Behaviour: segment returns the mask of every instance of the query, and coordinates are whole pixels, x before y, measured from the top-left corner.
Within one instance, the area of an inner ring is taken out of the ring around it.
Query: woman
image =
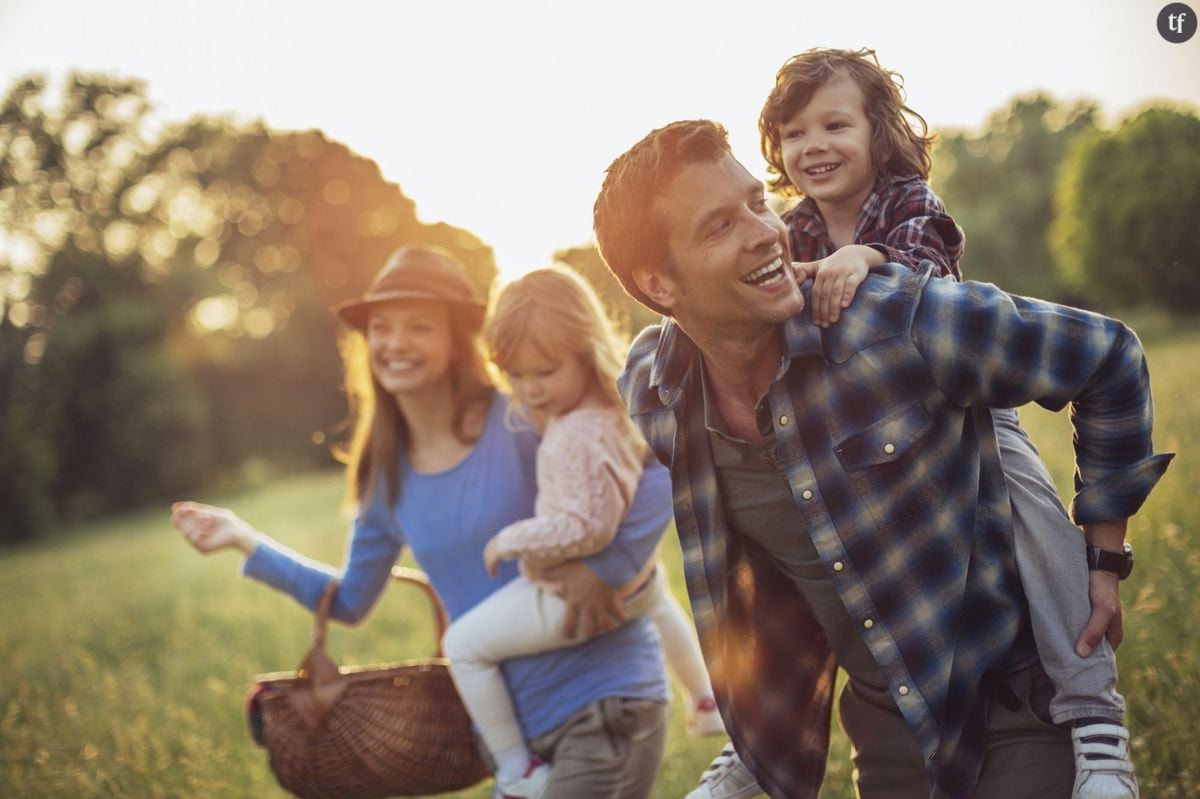
[[[367,614],[388,581],[390,569],[406,544],[429,577],[453,620],[516,577],[516,566],[505,562],[494,580],[487,573],[482,552],[489,538],[509,523],[532,516],[536,491],[534,468],[537,442],[531,432],[510,430],[503,422],[509,398],[492,385],[478,338],[485,308],[460,266],[444,255],[425,248],[404,247],[392,255],[363,299],[337,309],[351,331],[345,357],[358,420],[349,460],[350,493],[358,507],[332,616],[354,624]],[[635,797],[648,795],[665,746],[667,687],[657,638],[644,617],[573,647],[507,661],[505,671],[515,708],[531,750],[552,764],[549,782],[509,796]],[[663,467],[648,466],[615,541],[601,554],[561,566],[540,577],[561,583],[572,609],[567,626],[607,629],[621,621],[613,588],[632,578],[652,552],[670,515],[670,482]],[[290,551],[223,509],[184,501],[173,506],[172,522],[200,552],[237,549],[246,555],[242,573],[285,591],[312,610],[328,580],[339,573]]]

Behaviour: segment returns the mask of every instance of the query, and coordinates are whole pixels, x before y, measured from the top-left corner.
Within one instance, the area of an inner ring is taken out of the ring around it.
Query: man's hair
[[[781,128],[810,101],[814,92],[833,79],[845,77],[854,81],[864,97],[864,111],[871,125],[870,155],[876,172],[887,171],[897,175],[917,175],[927,181],[931,165],[929,151],[934,140],[924,119],[905,104],[902,76],[881,66],[874,51],[869,49],[849,50],[816,48],[789,58],[778,71],[775,84],[764,104],[759,120],[762,153],[769,166],[769,187],[773,192],[786,196],[800,193],[787,175],[782,156]]]
[[[687,164],[714,161],[731,152],[726,128],[707,119],[674,122],[649,133],[610,165],[594,207],[594,230],[601,256],[628,293],[641,304],[658,313],[669,316],[670,312],[654,303],[636,285],[632,276],[635,269],[669,266],[666,221],[653,207],[654,199]]]

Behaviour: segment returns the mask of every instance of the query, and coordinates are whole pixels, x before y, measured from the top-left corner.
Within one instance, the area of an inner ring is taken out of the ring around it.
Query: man
[[[1120,552],[1127,518],[1136,511],[1173,456],[1151,454],[1148,375],[1137,338],[1118,322],[1076,310],[1007,295],[990,286],[948,282],[887,265],[867,279],[837,325],[821,330],[805,312],[804,274],[793,274],[785,227],[767,205],[762,186],[732,157],[723,127],[695,120],[655,130],[613,163],[595,205],[595,231],[605,261],[632,296],[670,319],[638,336],[621,383],[629,412],[672,475],[675,512],[693,610],[717,697],[739,755],[769,795],[792,799],[817,796],[824,772],[835,669],[840,664],[851,677],[839,701],[864,796],[1004,797],[1070,795],[1072,772],[1070,736],[1045,720],[1051,689],[1036,659],[1013,555],[1009,507],[988,407],[1014,407],[1034,400],[1055,410],[1073,402],[1079,480],[1072,513],[1092,545]],[[1104,613],[1120,614],[1114,579],[1094,597]]]

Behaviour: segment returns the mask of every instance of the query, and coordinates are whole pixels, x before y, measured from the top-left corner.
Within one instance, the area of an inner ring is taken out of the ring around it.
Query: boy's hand
[[[485,565],[489,575],[493,577],[497,576],[498,569],[498,565],[504,558],[500,556],[498,536],[495,536],[488,541],[483,554]]]
[[[849,306],[858,287],[866,277],[870,267],[883,264],[885,260],[881,252],[864,245],[846,245],[826,258],[809,265],[808,274],[815,276],[811,296],[813,322],[825,328],[837,322],[843,309]]]

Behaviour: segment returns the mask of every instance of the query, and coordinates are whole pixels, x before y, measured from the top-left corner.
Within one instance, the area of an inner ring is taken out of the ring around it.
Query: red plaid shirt
[[[962,279],[958,264],[963,251],[964,232],[946,212],[944,205],[926,182],[914,175],[899,177],[884,172],[879,178],[860,211],[853,242],[873,247],[889,260],[915,270],[922,261],[932,261],[936,266],[937,275]],[[782,216],[788,227],[792,258],[797,261],[815,261],[833,254],[837,248],[831,240],[815,201],[806,198]]]

